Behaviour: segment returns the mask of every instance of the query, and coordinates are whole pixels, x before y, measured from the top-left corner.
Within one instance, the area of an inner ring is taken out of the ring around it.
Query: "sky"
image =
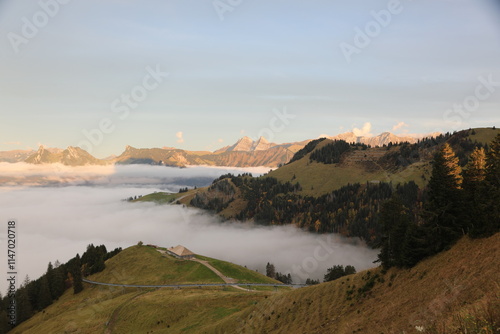
[[[421,134],[459,130],[464,128],[500,125],[500,5],[495,0],[352,0],[346,1],[194,0],[108,0],[52,0],[26,1],[4,0],[0,2],[0,150],[35,149],[41,144],[51,147],[80,146],[99,158],[122,153],[126,145],[137,147],[175,147],[191,150],[213,150],[232,144],[245,135],[255,139],[262,136],[275,143],[292,142],[355,130],[358,135],[374,135],[386,131],[402,134]]]
[[[183,185],[179,180],[198,178],[212,179],[228,172],[239,173],[238,169],[211,168],[197,167],[180,169],[141,165],[105,167],[101,166],[69,167],[55,164],[43,165],[16,164],[17,170],[13,171],[13,164],[0,163],[0,175],[28,181],[22,186],[8,186],[4,183],[0,188],[0,221],[16,220],[16,259],[18,283],[22,282],[27,274],[31,279],[36,279],[45,272],[49,261],[65,263],[79,252],[81,256],[89,243],[96,245],[104,244],[109,250],[119,247],[125,248],[141,242],[171,247],[181,244],[196,253],[236,263],[264,273],[266,262],[274,263],[278,272],[291,273],[296,283],[304,282],[308,277],[321,280],[329,267],[339,264],[356,266],[357,271],[373,267],[378,251],[367,247],[357,239],[349,239],[334,235],[319,235],[300,230],[293,226],[269,227],[230,221],[221,223],[219,218],[201,210],[186,208],[180,205],[155,205],[151,203],[132,203],[122,200],[131,196],[143,195],[157,191],[172,191]],[[33,186],[33,178],[38,178],[40,183],[52,180],[52,186]],[[0,282],[0,292],[6,292],[7,282],[4,278]],[[7,251],[0,253],[0,263],[7,263]],[[6,245],[6,233],[0,233],[0,245]],[[261,168],[245,169],[257,175],[263,172]]]

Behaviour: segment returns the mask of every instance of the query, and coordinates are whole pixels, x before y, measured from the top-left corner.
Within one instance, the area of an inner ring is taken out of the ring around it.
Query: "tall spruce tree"
[[[462,183],[461,168],[458,163],[459,161],[449,144],[445,143],[435,156],[433,163],[433,168],[431,177],[428,185],[429,195],[425,217],[427,222],[427,226],[431,231],[430,235],[434,237],[430,240],[429,246],[432,248],[431,253],[437,253],[448,247],[456,241],[463,233],[463,220],[461,220],[461,214],[462,196],[461,187]]]
[[[486,223],[481,230],[475,232],[474,236],[488,236],[500,231],[500,134],[498,134],[490,145],[486,158],[485,193],[484,200],[486,203],[485,215],[486,213]]]
[[[65,289],[65,278],[66,274],[64,266],[59,266],[54,269],[53,270],[52,281],[49,282],[50,289],[52,297],[53,300],[57,300],[64,293]]]
[[[51,294],[48,280],[46,275],[45,275],[40,278],[40,281],[38,293],[38,303],[37,308],[38,310],[42,310],[48,306],[52,304],[52,298]]]
[[[404,207],[396,196],[384,203],[380,212],[380,222],[382,226],[383,234],[380,246],[380,252],[378,255],[378,259],[384,268],[389,268],[395,265],[398,261],[397,257],[399,256],[406,230],[407,222],[407,217],[404,211]]]
[[[33,312],[33,310],[28,293],[27,287],[23,287],[16,291],[17,313],[17,322],[18,324],[28,319],[32,316]]]
[[[469,234],[472,236],[480,235],[487,224],[487,205],[485,201],[486,193],[485,181],[486,173],[486,155],[483,148],[476,148],[470,156],[467,164],[463,172],[463,199],[464,197],[463,208],[464,226]]]
[[[79,254],[77,254],[77,255],[74,259],[74,264],[73,262],[72,268],[73,286],[74,294],[77,294],[83,290],[82,275],[81,266],[81,262]]]

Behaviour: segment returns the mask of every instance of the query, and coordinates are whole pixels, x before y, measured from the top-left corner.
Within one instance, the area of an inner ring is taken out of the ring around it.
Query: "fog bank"
[[[290,226],[278,227],[257,226],[249,223],[229,222],[221,223],[217,217],[200,210],[184,208],[179,205],[157,205],[150,203],[132,203],[121,200],[130,196],[144,194],[175,187],[173,183],[157,183],[169,176],[174,183],[176,178],[213,178],[228,171],[218,171],[198,169],[176,169],[177,173],[166,174],[155,167],[146,166],[125,166],[113,174],[99,175],[107,179],[109,183],[93,181],[95,186],[71,185],[52,187],[0,187],[0,220],[5,228],[0,234],[0,243],[5,249],[0,250],[0,262],[6,263],[6,222],[11,219],[17,219],[18,260],[19,283],[28,274],[33,280],[45,272],[49,261],[65,262],[77,253],[82,254],[88,244],[105,244],[109,251],[117,246],[125,248],[141,241],[167,247],[182,244],[196,253],[240,264],[263,272],[267,262],[272,262],[278,271],[286,273],[291,272],[295,282],[303,281],[308,277],[322,280],[327,268],[336,264],[353,265],[359,270],[372,267],[377,251],[368,248],[361,242],[332,235],[315,235]],[[145,183],[133,184],[131,180],[157,180],[151,184]],[[0,291],[5,292],[6,284],[1,280]],[[93,175],[94,169],[88,169],[88,175]],[[83,168],[79,178],[85,175]]]

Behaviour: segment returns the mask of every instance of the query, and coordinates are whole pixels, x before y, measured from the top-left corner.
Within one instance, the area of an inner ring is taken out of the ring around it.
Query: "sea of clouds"
[[[240,264],[264,273],[266,262],[272,262],[278,271],[292,274],[295,282],[301,282],[308,277],[321,279],[328,268],[336,264],[353,265],[359,270],[372,267],[377,251],[367,248],[360,240],[343,238],[335,235],[315,235],[290,226],[275,226],[269,227],[232,221],[222,222],[218,217],[198,209],[185,208],[181,205],[156,205],[152,203],[132,203],[123,200],[131,196],[143,195],[157,191],[176,191],[181,187],[205,186],[222,174],[249,172],[258,175],[267,172],[268,168],[239,169],[235,168],[194,167],[185,169],[141,165],[94,167],[38,166],[20,164],[0,164],[0,180],[8,180],[0,183],[0,218],[5,230],[0,232],[0,263],[7,263],[6,233],[8,220],[15,219],[17,223],[17,256],[19,282],[27,275],[31,278],[38,278],[46,269],[49,261],[65,262],[77,253],[82,254],[88,244],[105,244],[108,250],[118,247],[126,248],[140,241],[167,247],[184,245],[196,253]],[[6,288],[5,280],[0,280],[0,291],[4,292]]]

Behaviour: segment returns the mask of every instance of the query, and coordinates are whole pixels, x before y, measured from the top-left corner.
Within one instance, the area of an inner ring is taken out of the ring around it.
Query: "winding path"
[[[201,260],[196,258],[191,259],[191,260],[199,263],[205,266],[221,278],[224,282],[229,284],[230,283],[234,285],[230,285],[237,289],[243,290],[246,291],[251,291],[248,289],[246,289],[234,284],[234,283],[238,282],[234,278],[230,278],[224,275],[218,270],[211,265],[210,265],[208,261]]]

